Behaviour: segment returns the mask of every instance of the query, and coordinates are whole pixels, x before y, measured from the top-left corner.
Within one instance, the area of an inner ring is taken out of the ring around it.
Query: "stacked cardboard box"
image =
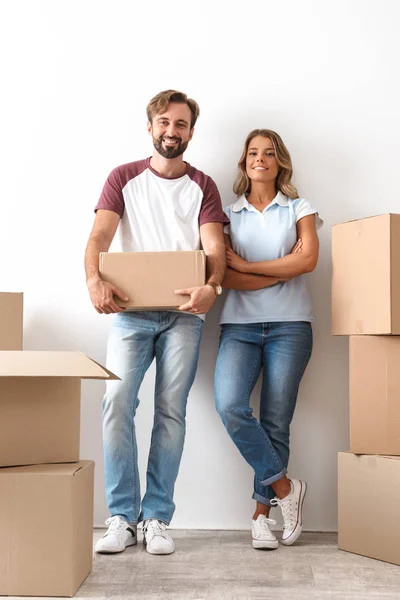
[[[91,570],[92,562],[93,495],[94,462],[79,459],[80,419],[80,391],[82,378],[99,379],[117,379],[114,375],[81,353],[73,352],[34,352],[22,351],[22,294],[0,294],[0,555],[0,595],[49,596],[73,596]]]
[[[387,214],[333,226],[332,241],[333,273],[332,284],[332,331],[334,335],[346,335],[350,337],[349,367],[350,381],[350,453],[339,453],[338,478],[339,548],[345,550],[394,563],[400,564],[400,529],[397,524],[400,516],[400,215]],[[377,509],[384,518],[377,518]]]

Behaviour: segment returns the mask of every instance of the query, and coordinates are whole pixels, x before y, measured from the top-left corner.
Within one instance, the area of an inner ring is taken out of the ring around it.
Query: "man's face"
[[[148,124],[148,130],[153,139],[153,143],[154,147],[159,154],[165,158],[172,159],[179,157],[184,153],[193,135],[193,129],[191,129],[191,112],[189,106],[183,103],[169,103],[166,111],[153,117],[153,122]]]

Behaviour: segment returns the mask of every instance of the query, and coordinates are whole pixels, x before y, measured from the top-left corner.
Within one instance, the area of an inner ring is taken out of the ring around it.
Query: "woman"
[[[293,173],[290,155],[279,135],[271,130],[257,129],[248,134],[239,164],[239,172],[233,189],[239,199],[224,210],[231,221],[225,232],[228,269],[222,286],[229,289],[221,316],[221,336],[215,376],[216,407],[229,435],[255,473],[253,498],[257,501],[252,523],[253,547],[258,548],[277,548],[278,541],[269,526],[276,523],[269,518],[270,506],[278,505],[282,511],[284,525],[282,539],[284,545],[292,545],[302,531],[302,507],[306,491],[306,482],[286,477],[289,454],[289,430],[295,407],[299,385],[311,355],[313,314],[304,276],[315,268],[318,257],[318,239],[316,231],[322,223],[317,213],[306,200],[300,199],[291,179]],[[251,393],[262,370],[262,384],[259,421],[253,417],[249,403]]]

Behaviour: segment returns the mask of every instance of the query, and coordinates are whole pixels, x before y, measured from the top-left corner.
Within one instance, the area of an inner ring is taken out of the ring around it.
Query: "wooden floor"
[[[337,534],[304,533],[293,547],[280,546],[278,550],[268,551],[255,550],[251,547],[249,531],[170,531],[176,543],[176,552],[169,556],[151,556],[144,550],[139,533],[139,544],[118,555],[95,555],[93,570],[78,592],[76,597],[97,599],[186,600],[204,600],[208,599],[229,600],[333,600],[400,599],[400,567],[337,550]],[[95,530],[94,541],[103,534],[105,530]]]

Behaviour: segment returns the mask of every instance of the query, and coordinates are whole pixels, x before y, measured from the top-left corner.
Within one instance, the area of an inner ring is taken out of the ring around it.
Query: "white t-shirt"
[[[119,229],[122,251],[187,251],[200,249],[200,226],[209,222],[230,223],[223,211],[219,193],[215,183],[210,177],[186,163],[186,171],[182,176],[175,178],[166,178],[157,173],[150,165],[150,158],[119,166],[111,172],[104,186],[95,210],[102,209],[110,210],[119,214],[121,218]]]

